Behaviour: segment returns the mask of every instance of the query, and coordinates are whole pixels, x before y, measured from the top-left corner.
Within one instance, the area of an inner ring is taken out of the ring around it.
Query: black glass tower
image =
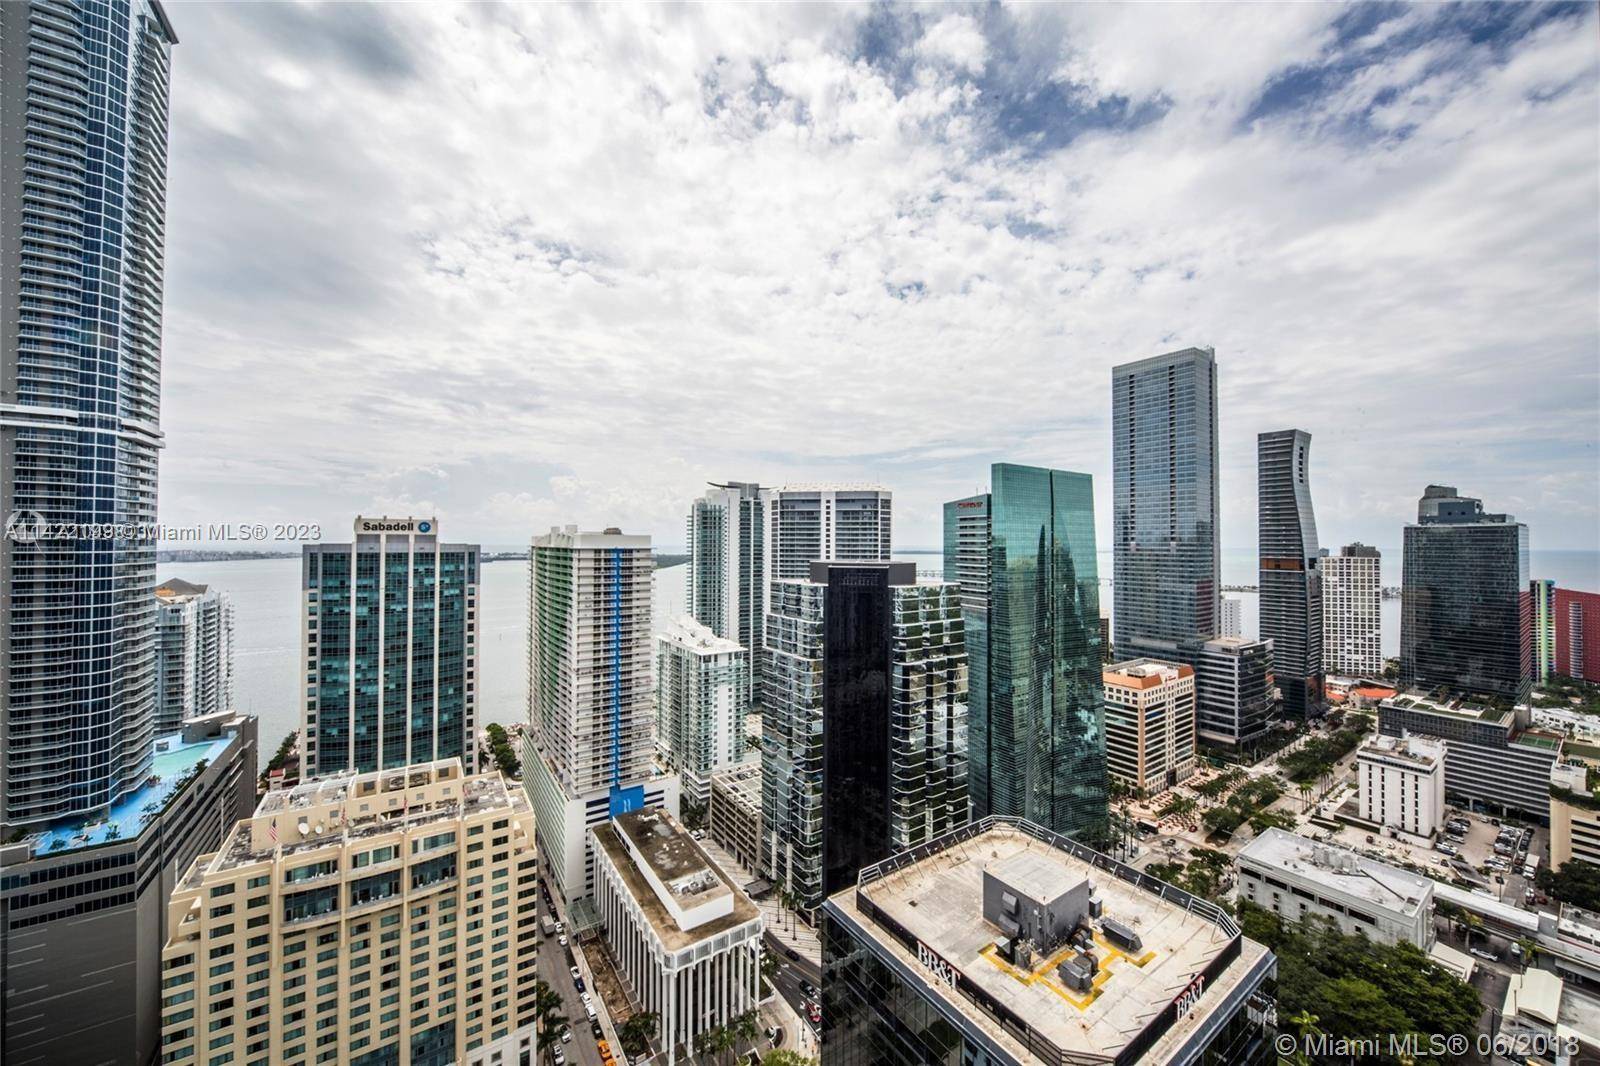
[[[1258,535],[1260,607],[1260,638],[1273,641],[1274,674],[1285,715],[1298,720],[1319,712],[1323,701],[1321,584],[1317,535],[1308,479],[1310,433],[1296,429],[1258,434]]]
[[[1454,487],[1429,485],[1419,502],[1417,523],[1407,526],[1404,533],[1401,650],[1401,680],[1409,685],[1522,701],[1529,695],[1533,675],[1533,624],[1529,576],[1528,528],[1509,515],[1484,513],[1480,499],[1460,496]]]

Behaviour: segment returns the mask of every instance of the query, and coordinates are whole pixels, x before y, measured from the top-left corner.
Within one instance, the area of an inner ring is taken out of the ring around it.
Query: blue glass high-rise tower
[[[139,532],[156,520],[167,119],[168,63],[176,35],[155,0],[83,1],[0,4],[0,405],[0,507],[8,532],[0,547],[0,674],[0,824],[35,824],[101,813],[145,783],[152,773],[155,687],[155,540]]]
[[[1095,835],[1106,825],[1107,805],[1098,577],[1093,518],[1092,478],[1085,474],[1003,463],[991,467],[991,492],[945,503],[945,578],[960,585],[969,664],[968,735],[968,785],[974,819],[992,814],[1023,817],[1062,833]]]
[[[1185,646],[1219,633],[1220,562],[1218,532],[1216,369],[1213,349],[1189,348],[1113,368],[1114,644],[1117,657],[1182,657]]]

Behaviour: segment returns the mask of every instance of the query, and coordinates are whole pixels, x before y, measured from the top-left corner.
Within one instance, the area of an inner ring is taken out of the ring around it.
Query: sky
[[[664,550],[682,546],[687,505],[711,480],[875,482],[894,490],[896,547],[937,547],[943,501],[981,490],[998,460],[1092,473],[1100,544],[1109,547],[1111,366],[1190,345],[1214,346],[1218,362],[1223,551],[1255,549],[1255,434],[1292,427],[1311,432],[1311,489],[1322,543],[1396,545],[1425,484],[1447,483],[1529,523],[1533,548],[1600,548],[1600,44],[1594,5],[1407,5],[551,6],[174,3],[167,229],[160,514],[163,524],[308,523],[347,541],[355,514],[436,515],[445,539],[512,546],[558,523],[650,533]]]

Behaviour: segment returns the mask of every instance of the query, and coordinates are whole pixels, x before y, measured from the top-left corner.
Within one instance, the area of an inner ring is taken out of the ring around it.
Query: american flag
[[[271,841],[275,846],[278,842],[277,820],[275,816],[270,823],[269,830],[269,834]]]

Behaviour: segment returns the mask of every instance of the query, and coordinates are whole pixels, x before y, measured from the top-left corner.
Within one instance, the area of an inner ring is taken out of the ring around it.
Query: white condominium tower
[[[778,581],[808,579],[813,561],[888,561],[891,557],[891,492],[884,487],[864,484],[794,484],[761,492],[766,527],[764,573],[761,591],[763,619],[773,609],[772,584]],[[756,700],[761,697],[766,659],[764,643],[753,649],[757,676]]]
[[[649,536],[624,534],[617,528],[585,533],[569,525],[533,539],[529,555],[528,728],[523,764],[525,784],[537,816],[537,828],[553,884],[569,902],[592,895],[593,855],[586,842],[587,829],[619,814],[653,804],[677,812],[676,778],[651,779],[653,720],[651,617],[653,558]]]
[[[1322,570],[1324,634],[1323,641],[1324,668],[1328,673],[1348,677],[1377,677],[1384,666],[1381,648],[1381,556],[1377,548],[1355,543],[1343,547],[1338,556],[1325,556],[1321,561]]]
[[[736,642],[720,636],[691,618],[682,616],[657,635],[657,732],[666,763],[680,774],[683,789],[702,807],[708,805],[711,776],[744,760],[747,753],[743,725],[748,706],[750,653]]]
[[[313,1063],[506,1066],[533,1059],[537,955],[534,919],[537,875],[532,814],[522,793],[498,774],[466,775],[456,758],[364,773],[340,772],[266,795],[254,815],[233,825],[220,846],[181,868],[167,907],[169,934],[147,995],[160,1001],[161,1063],[308,1066]]]
[[[732,482],[712,485],[702,498],[693,501],[687,521],[686,542],[689,559],[686,572],[688,614],[719,637],[726,638],[755,653],[762,645],[765,567],[765,527],[761,489],[754,483]],[[756,689],[754,673],[748,674],[747,702]]]
[[[155,590],[158,603],[158,639],[156,715],[158,736],[178,731],[185,721],[233,709],[233,648],[234,620],[232,600],[225,592],[202,585],[171,578]]]

